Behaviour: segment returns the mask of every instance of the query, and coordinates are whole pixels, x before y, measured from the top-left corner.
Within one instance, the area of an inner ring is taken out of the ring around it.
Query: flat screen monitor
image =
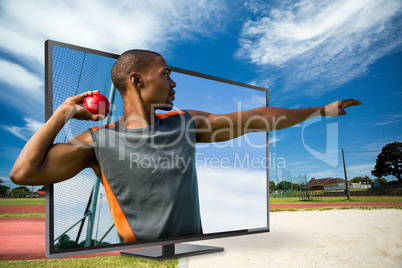
[[[166,236],[123,243],[115,224],[102,180],[95,175],[92,169],[86,169],[70,179],[48,186],[46,193],[46,253],[48,258],[55,258],[111,251],[133,249],[122,253],[149,258],[164,259],[224,250],[216,247],[199,246],[187,243],[193,241],[242,235],[255,234],[269,231],[269,175],[268,132],[254,132],[228,141],[211,143],[197,143],[195,163],[198,183],[197,187],[202,228],[202,233],[170,237]],[[45,112],[47,121],[54,112],[67,98],[88,91],[98,90],[109,99],[111,106],[109,114],[103,121],[81,121],[72,119],[67,122],[57,136],[55,143],[65,143],[77,135],[89,129],[103,126],[117,121],[123,115],[123,101],[119,92],[114,86],[111,79],[111,69],[119,55],[49,40],[45,44]],[[219,114],[243,111],[262,106],[268,106],[268,89],[174,67],[170,67],[172,71],[171,77],[176,83],[176,97],[172,111],[198,110]],[[180,155],[172,156],[171,161],[178,161]],[[152,198],[158,198],[160,194],[156,193]]]

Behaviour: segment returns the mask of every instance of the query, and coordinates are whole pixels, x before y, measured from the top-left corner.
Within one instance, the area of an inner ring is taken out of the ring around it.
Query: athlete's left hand
[[[347,114],[345,110],[343,109],[345,109],[352,106],[360,105],[364,104],[362,102],[357,100],[352,99],[349,99],[345,100],[340,100],[327,105],[322,108],[320,112],[322,116],[327,116],[336,117],[339,115],[345,115]]]

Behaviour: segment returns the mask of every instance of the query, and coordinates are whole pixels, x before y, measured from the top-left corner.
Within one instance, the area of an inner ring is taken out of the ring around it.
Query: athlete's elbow
[[[23,175],[17,170],[13,168],[10,172],[9,177],[12,182],[17,185],[23,185],[24,179]]]
[[[30,174],[22,169],[14,168],[13,168],[10,172],[9,176],[12,182],[17,185],[31,185],[30,181],[32,181],[31,178],[32,178],[32,174]]]

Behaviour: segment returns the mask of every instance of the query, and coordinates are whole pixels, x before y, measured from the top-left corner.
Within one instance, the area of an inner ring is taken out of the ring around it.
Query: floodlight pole
[[[98,194],[99,190],[99,179],[97,179],[97,181],[94,186],[93,191],[93,197],[90,211],[88,223],[87,234],[85,243],[85,247],[89,247],[92,246],[92,239],[94,223],[96,210]]]
[[[95,241],[97,241],[97,238],[99,226],[100,218],[102,203],[102,192],[100,195],[100,204],[98,212],[97,228],[96,231],[95,237]]]
[[[347,200],[350,200],[350,194],[348,186],[347,175],[345,162],[344,153],[343,147],[342,149],[342,154],[343,162],[344,170],[345,180],[345,184],[346,190]]]
[[[290,180],[291,186],[291,194],[293,198],[293,183],[291,175],[290,165],[288,165],[289,171]]]

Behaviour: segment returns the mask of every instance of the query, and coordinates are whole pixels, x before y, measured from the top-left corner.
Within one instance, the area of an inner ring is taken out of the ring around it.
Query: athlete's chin
[[[167,111],[168,111],[172,110],[174,105],[172,104],[174,103],[167,103],[160,105],[156,106],[156,109]]]

